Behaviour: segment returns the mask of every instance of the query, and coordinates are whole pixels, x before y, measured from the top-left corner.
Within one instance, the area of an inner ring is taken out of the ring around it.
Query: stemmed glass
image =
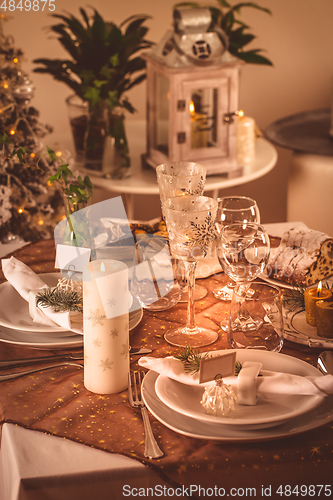
[[[163,205],[166,200],[177,196],[192,195],[202,195],[204,191],[206,176],[206,167],[198,163],[185,161],[167,162],[159,165],[156,169],[156,173],[160,196],[163,218],[164,216]],[[204,286],[197,285],[195,291],[195,300],[200,300],[207,295],[207,290]],[[187,284],[183,287],[180,302],[188,302],[188,289]],[[184,269],[180,261],[180,270],[183,275]]]
[[[228,277],[236,282],[233,294],[237,293],[237,295],[245,299],[251,297],[251,282],[257,278],[263,271],[267,264],[270,252],[270,240],[264,227],[258,224],[247,222],[237,222],[223,227],[219,236],[216,252],[220,263]],[[242,308],[238,316],[237,321],[242,322],[249,322],[253,321],[248,312],[246,306],[246,300],[244,300]],[[221,326],[223,330],[227,331],[230,323],[222,322]]]
[[[218,212],[216,222],[216,228],[219,235],[223,226],[236,222],[249,222],[260,223],[260,213],[256,201],[250,198],[242,196],[229,196],[225,197],[217,198],[218,204]],[[217,288],[213,290],[213,294],[217,298],[221,300],[231,301],[233,290],[235,283],[231,281],[226,286]]]
[[[186,326],[167,331],[164,336],[165,340],[173,345],[198,347],[208,345],[216,341],[219,335],[213,330],[197,326],[195,318],[194,293],[195,285],[195,271],[199,259],[210,257],[212,244],[216,236],[215,223],[217,212],[217,201],[211,198],[203,196],[182,196],[171,198],[165,201],[163,207],[172,254],[183,262],[186,269],[189,295]]]

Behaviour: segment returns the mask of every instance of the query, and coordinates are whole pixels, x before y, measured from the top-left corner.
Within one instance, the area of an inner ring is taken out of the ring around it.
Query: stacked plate
[[[150,370],[144,379],[143,386],[143,397],[146,405],[150,411],[158,420],[171,429],[181,434],[202,439],[211,439],[225,441],[259,441],[284,437],[300,433],[319,426],[333,420],[333,396],[324,397],[318,396],[278,396],[262,399],[258,398],[257,406],[247,406],[237,405],[237,409],[226,417],[218,417],[206,414],[200,403],[204,388],[200,386],[193,386],[185,385]],[[301,360],[275,352],[264,352],[257,350],[237,350],[237,360],[243,363],[248,360],[261,362],[265,370],[289,373],[304,376],[320,376],[321,374],[317,369]],[[224,353],[229,351],[220,351]]]
[[[17,344],[41,349],[72,348],[83,346],[83,336],[59,327],[51,327],[34,323],[29,314],[29,308],[28,304],[11,285],[8,280],[0,285],[0,341],[8,343]],[[136,298],[131,297],[132,303],[129,316],[130,330],[132,329],[141,321],[143,313],[142,309]],[[42,280],[49,286],[55,286],[60,276],[58,273],[49,273],[41,275]]]

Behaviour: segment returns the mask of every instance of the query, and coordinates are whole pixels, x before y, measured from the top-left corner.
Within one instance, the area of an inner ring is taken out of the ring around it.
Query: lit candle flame
[[[245,116],[244,115],[244,111],[243,110],[239,110],[238,112],[238,116],[241,117]]]
[[[103,262],[101,264],[101,272],[105,272],[105,266]]]
[[[195,107],[193,101],[190,101],[189,108],[190,114],[194,114],[195,112]]]
[[[318,298],[320,296],[322,289],[322,281],[321,280],[318,284],[317,289]]]

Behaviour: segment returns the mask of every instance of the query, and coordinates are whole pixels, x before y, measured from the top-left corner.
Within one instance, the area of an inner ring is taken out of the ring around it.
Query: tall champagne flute
[[[251,282],[257,278],[263,271],[267,264],[270,252],[270,240],[264,227],[258,224],[247,222],[238,222],[229,225],[223,226],[220,234],[218,238],[217,250],[216,250],[219,261],[225,272],[236,284],[233,294],[246,298],[251,296]],[[238,321],[252,321],[246,309],[246,302],[244,300],[243,315],[239,315]],[[228,322],[221,322],[221,328],[227,332],[230,326]]]
[[[176,329],[167,331],[164,336],[165,340],[173,345],[198,347],[208,345],[216,341],[218,334],[213,330],[197,326],[195,318],[194,293],[195,285],[195,272],[198,260],[211,256],[211,248],[216,236],[215,223],[217,212],[217,201],[211,198],[203,196],[182,196],[171,198],[165,201],[163,207],[172,255],[183,261],[187,274],[187,279],[189,290],[189,295],[187,315],[187,325]]]
[[[167,162],[159,165],[156,169],[156,173],[160,196],[163,217],[163,205],[166,200],[177,196],[192,195],[203,195],[206,178],[206,167],[198,163],[186,161],[181,161],[177,162]],[[197,285],[195,289],[195,300],[200,300],[208,294],[207,289],[203,286]],[[182,291],[180,302],[188,302],[188,287],[186,283]],[[184,277],[184,269],[180,261],[180,271]]]
[[[260,213],[256,201],[248,197],[242,196],[229,196],[225,197],[217,198],[218,204],[218,212],[216,222],[216,226],[218,233],[221,233],[221,229],[226,225],[236,222],[249,222],[260,223]],[[219,287],[213,290],[213,294],[217,298],[221,300],[231,301],[233,290],[235,284],[232,280],[224,287]]]

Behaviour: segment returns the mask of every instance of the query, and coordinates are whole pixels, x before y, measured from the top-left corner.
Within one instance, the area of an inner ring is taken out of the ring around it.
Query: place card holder
[[[215,384],[206,387],[201,400],[201,404],[207,413],[216,416],[225,416],[236,409],[236,397],[234,392],[231,387],[223,382],[223,377],[231,376],[235,374],[236,352],[232,352],[216,356],[202,359],[200,363],[200,383],[205,383],[214,380]]]

